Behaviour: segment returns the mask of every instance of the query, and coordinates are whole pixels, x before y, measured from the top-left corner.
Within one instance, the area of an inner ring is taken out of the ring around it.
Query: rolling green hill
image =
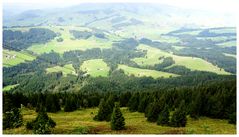
[[[178,56],[171,53],[166,52],[159,49],[155,48],[145,45],[141,44],[143,45],[138,46],[137,49],[143,51],[147,51],[147,53],[145,57],[138,58],[132,59],[134,61],[139,65],[143,66],[159,64],[160,63],[162,63],[162,59],[158,59],[161,57],[172,57],[175,62],[176,63],[169,67],[171,67],[177,65],[185,66],[185,67],[190,69],[193,70],[206,71],[213,72],[219,74],[231,74],[227,72],[226,72],[222,69],[221,69],[206,61],[200,58],[194,57],[192,57]]]
[[[111,48],[112,41],[107,41],[94,38],[84,39],[75,39],[69,31],[72,30],[89,31],[93,31],[88,28],[69,26],[65,26],[67,27],[46,27],[60,34],[60,36],[49,42],[45,44],[36,44],[28,48],[28,50],[32,51],[39,54],[52,52],[52,50],[58,53],[62,53],[61,54],[67,51],[74,50],[83,50],[95,48],[99,48],[103,49],[107,48]],[[62,42],[58,42],[57,40],[58,38],[62,38],[63,40]]]

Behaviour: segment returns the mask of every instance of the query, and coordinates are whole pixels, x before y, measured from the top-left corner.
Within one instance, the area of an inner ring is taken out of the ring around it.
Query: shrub
[[[50,128],[54,128],[56,125],[56,123],[50,118],[48,116],[45,110],[43,109],[41,109],[38,113],[38,115],[35,120],[32,121],[27,123],[26,128],[29,129],[33,129],[34,134],[49,134],[51,133]]]
[[[12,128],[16,128],[21,126],[23,122],[23,119],[19,109],[17,108],[13,108],[9,111],[8,111],[3,114],[3,129]]]

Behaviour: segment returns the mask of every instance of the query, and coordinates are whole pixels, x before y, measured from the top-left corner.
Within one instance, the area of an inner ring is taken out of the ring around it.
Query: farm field
[[[91,59],[93,60],[88,60],[83,62],[83,63],[80,67],[80,68],[82,71],[86,71],[87,73],[88,74],[93,77],[99,77],[97,76],[107,77],[109,72],[109,68],[105,62],[104,63],[103,59]]]
[[[160,61],[159,58],[162,57],[172,57],[175,62],[176,63],[171,66],[180,65],[184,66],[192,70],[206,71],[213,72],[219,74],[231,74],[206,61],[200,58],[194,57],[178,56],[161,50],[156,48],[151,47],[147,45],[142,44],[137,47],[138,50],[146,50],[147,52],[147,53],[146,57],[142,58],[137,58],[131,59],[134,61],[139,65],[143,66],[152,65],[158,64],[162,62],[162,58]]]
[[[36,57],[24,51],[20,51],[20,52],[4,49],[3,50],[3,65],[4,67],[8,67],[20,64],[20,63],[24,63],[25,62],[34,60]]]
[[[225,33],[236,33],[236,30],[233,28],[224,28],[222,29],[210,29],[209,32],[214,33],[220,34]]]
[[[236,41],[230,41],[226,42],[217,44],[218,46],[223,47],[231,47],[236,46]]]
[[[233,39],[237,38],[233,36],[218,36],[216,37],[197,37],[197,39],[202,40],[212,40],[214,42],[222,42],[226,40]]]
[[[63,74],[63,76],[67,76],[67,74],[69,74],[76,75],[75,70],[72,65],[73,64],[68,64],[66,65],[62,66],[64,67],[58,66],[56,66],[49,68],[46,69],[47,73],[58,72],[62,72]]]
[[[188,31],[176,33],[173,34],[177,35],[195,35],[195,36],[199,34],[201,31],[202,30],[195,30],[191,31]]]
[[[143,77],[143,76],[147,77],[160,78],[158,77],[166,78],[180,76],[172,73],[169,73],[160,71],[145,69],[136,68],[127,66],[125,65],[119,64],[118,67],[118,69],[122,69],[124,72],[125,73],[130,76],[131,75],[133,75],[137,77]]]
[[[111,46],[112,42],[108,40],[103,40],[93,37],[94,38],[84,39],[75,39],[71,33],[68,31],[73,30],[88,31],[92,31],[88,28],[78,27],[69,26],[65,26],[67,27],[52,27],[48,29],[50,29],[61,34],[61,35],[57,37],[53,40],[45,44],[35,44],[28,48],[28,50],[32,51],[39,54],[48,53],[52,51],[52,50],[58,53],[60,53],[62,54],[67,51],[76,50],[85,50],[95,48],[100,48],[102,49],[111,48]],[[62,42],[58,42],[57,40],[58,38],[62,38],[63,40]]]
[[[228,123],[226,120],[213,119],[205,117],[201,117],[197,120],[194,120],[188,117],[188,121],[186,127],[177,128],[165,126],[159,126],[155,123],[151,123],[146,120],[143,113],[135,112],[131,112],[126,108],[120,108],[125,118],[126,126],[126,130],[116,131],[110,130],[110,122],[103,122],[93,121],[93,117],[97,114],[98,108],[91,108],[89,109],[78,110],[73,112],[65,112],[61,111],[57,113],[48,113],[49,117],[51,117],[57,124],[55,128],[53,129],[52,134],[63,134],[61,133],[68,134],[108,134],[236,134],[236,126]],[[26,126],[26,122],[34,119],[37,115],[36,111],[25,108],[22,109],[24,124]],[[20,127],[15,129],[10,129],[2,131],[5,134],[32,134],[32,131],[26,129],[24,125]]]
[[[222,53],[226,56],[227,56],[231,57],[236,58],[236,55],[232,54]]]
[[[177,46],[171,46],[176,50],[181,50],[187,47]]]
[[[148,25],[133,25],[135,26],[130,26],[126,27],[121,30],[114,32],[117,34],[123,37],[130,37],[135,36],[137,38],[147,38],[155,40],[158,40],[171,43],[179,42],[180,40],[176,37],[165,36],[161,36],[161,34],[165,34],[169,32],[174,30],[176,28],[172,27],[163,27]]]

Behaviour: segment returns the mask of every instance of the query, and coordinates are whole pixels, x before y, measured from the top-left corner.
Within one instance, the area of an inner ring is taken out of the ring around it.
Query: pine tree
[[[44,108],[43,108],[39,110],[38,115],[35,120],[32,121],[27,123],[26,128],[29,129],[33,129],[34,134],[50,134],[51,130],[50,132],[50,129],[55,127],[56,125],[56,123],[49,117],[48,116]]]
[[[59,101],[56,95],[48,94],[46,98],[46,111],[49,112],[54,112],[52,113],[59,111],[61,109],[60,106]]]
[[[167,105],[166,105],[162,111],[160,113],[158,117],[157,124],[160,125],[168,125],[169,123],[169,109]]]
[[[43,94],[41,93],[40,93],[37,98],[36,112],[37,112],[41,109],[42,109],[43,106],[45,106],[45,99],[43,98],[45,98]]]
[[[14,106],[12,99],[14,97],[9,93],[3,93],[3,112],[11,111],[11,110]]]
[[[139,100],[139,93],[136,93],[132,95],[128,103],[129,110],[132,112],[137,111],[138,110]]]
[[[113,113],[114,104],[116,101],[116,96],[111,94],[108,98],[106,102],[106,103],[109,107],[110,115],[111,116],[112,111]],[[107,120],[110,120],[110,116],[109,119]]]
[[[147,116],[147,121],[154,122],[156,122],[158,118],[158,116],[160,112],[161,111],[160,106],[158,101],[154,101],[154,102],[149,104],[149,106]]]
[[[184,99],[183,102],[182,100],[179,106],[179,108],[177,108],[173,114],[171,119],[171,123],[170,125],[174,127],[185,127],[187,122],[186,114],[185,107],[186,109],[185,103]]]
[[[113,112],[111,118],[111,129],[114,130],[120,130],[125,129],[125,123],[124,119],[125,120],[122,113],[121,112],[119,105],[119,103],[115,103],[115,108],[114,106]]]
[[[229,115],[229,118],[228,123],[232,124],[236,124],[237,120],[235,119],[237,119],[236,112],[233,112],[233,113]]]
[[[109,121],[112,113],[112,111],[111,107],[108,103],[110,102],[103,100],[105,99],[101,99],[99,106],[98,114],[94,117],[94,120],[101,121],[105,121],[103,120]]]
[[[139,112],[143,112],[141,113],[145,112],[145,110],[148,104],[149,99],[148,96],[143,94],[140,98],[139,102],[138,111]]]
[[[202,103],[202,101],[201,96],[200,91],[195,98],[195,99],[192,100],[189,111],[190,115],[190,117],[195,118],[193,119],[197,119],[199,117],[201,109]]]
[[[120,107],[126,107],[127,106],[129,99],[130,101],[131,93],[129,92],[125,92],[127,93],[122,93],[120,96],[119,101],[120,99]]]
[[[76,101],[74,95],[70,96],[69,95],[66,99],[64,110],[66,112],[71,112],[77,109],[77,106]]]

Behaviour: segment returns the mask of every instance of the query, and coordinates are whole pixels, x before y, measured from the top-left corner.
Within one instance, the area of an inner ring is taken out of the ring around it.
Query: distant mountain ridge
[[[192,27],[217,27],[234,26],[234,22],[232,16],[221,15],[221,14],[202,11],[197,10],[183,9],[171,6],[159,4],[151,3],[84,3],[79,5],[63,8],[46,9],[30,10],[24,11],[17,14],[10,14],[6,6],[3,13],[4,17],[3,22],[4,26],[26,26],[33,25],[37,26],[42,25],[84,25],[90,22],[95,22],[101,28],[106,29],[100,25],[108,22],[111,26],[116,25],[108,21],[114,17],[124,17],[128,19],[133,18],[142,22],[146,22],[149,24],[167,25],[181,27],[187,26]],[[64,19],[59,22],[59,18]],[[103,18],[100,22],[97,20]]]

